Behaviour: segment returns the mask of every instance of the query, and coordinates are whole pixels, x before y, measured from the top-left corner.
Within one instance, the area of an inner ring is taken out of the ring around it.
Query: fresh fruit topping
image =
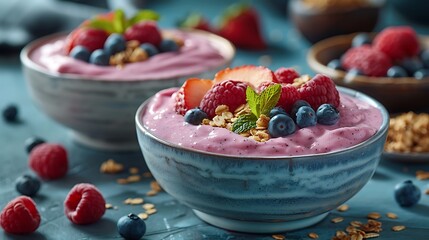
[[[369,34],[365,33],[358,33],[352,40],[352,47],[358,47],[364,45],[370,45],[372,43],[372,39]]]
[[[424,67],[429,68],[429,49],[426,49],[422,50],[419,56],[421,60],[424,65]]]
[[[101,49],[98,49],[93,52],[92,53],[90,56],[89,62],[96,65],[105,66],[109,66],[110,56],[105,50]]]
[[[198,108],[196,108],[188,110],[184,116],[185,122],[189,123],[193,125],[198,125],[202,123],[203,119],[209,118],[208,117],[208,116],[205,112]]]
[[[246,66],[241,66],[233,68],[227,68],[216,73],[214,80],[215,84],[227,80],[235,80],[240,81],[247,82],[252,88],[257,89],[258,86],[264,82],[277,82],[276,78],[273,72],[269,69],[265,67],[261,66],[245,65]]]
[[[112,55],[125,50],[126,48],[126,41],[123,35],[115,33],[113,34],[111,34],[106,40],[104,44],[104,50],[110,54],[108,55]]]
[[[34,147],[35,147],[43,143],[45,143],[45,140],[38,137],[31,137],[25,140],[25,149],[27,153],[30,153]]]
[[[126,216],[121,217],[118,221],[117,224],[117,229],[119,233],[123,238],[131,240],[136,240],[141,239],[144,235],[146,231],[146,225],[144,221],[135,214],[131,213]]]
[[[410,27],[406,26],[398,26],[394,27],[390,27],[386,28],[378,34],[375,38],[373,42],[373,47],[389,56],[394,61],[403,59],[408,57],[412,57],[417,55],[420,49],[419,42],[416,32]]]
[[[98,29],[85,28],[80,31],[79,32],[76,37],[73,41],[72,49],[76,46],[82,46],[86,48],[91,52],[97,49],[102,49],[104,46],[104,44],[109,35],[106,31]]]
[[[288,68],[282,67],[278,69],[274,72],[276,78],[273,81],[277,83],[283,83],[287,84],[289,83],[293,83],[295,79],[300,77],[299,73],[294,69],[292,68]]]
[[[39,191],[41,184],[40,180],[38,178],[28,175],[24,175],[17,178],[17,180],[15,182],[16,190],[23,195],[29,196],[31,197],[33,196]]]
[[[95,222],[99,220],[104,214],[106,209],[105,205],[105,201],[102,195],[99,191],[94,185],[86,183],[81,183],[75,185],[70,191],[67,196],[64,202],[65,213],[68,219],[72,222],[76,224],[90,224]]]
[[[281,88],[280,84],[276,84],[266,88],[259,94],[254,91],[251,87],[247,87],[246,92],[246,101],[249,106],[251,113],[240,116],[237,121],[234,122],[232,126],[232,131],[237,133],[241,133],[257,127],[257,121],[261,118],[266,118],[266,116],[269,116],[270,112],[277,104],[280,98],[281,92]]]
[[[5,121],[8,122],[16,122],[18,118],[18,107],[16,105],[12,104],[7,106],[6,106],[5,110],[4,108],[2,114]]]
[[[303,106],[309,106],[310,108],[310,104],[307,102],[303,100],[298,100],[296,101],[295,101],[292,107],[291,112],[291,116],[295,121],[296,119],[296,115],[298,111],[298,109],[302,107]]]
[[[227,105],[232,112],[241,105],[246,103],[246,93],[247,83],[238,81],[231,80],[227,80],[216,84],[210,89],[206,93],[201,101],[200,106],[201,110],[207,113],[208,117],[212,118],[216,115],[215,110],[219,105]]]
[[[300,95],[297,89],[297,88],[290,84],[281,84],[281,95],[279,100],[277,104],[277,106],[279,106],[286,110],[288,112],[290,112],[294,102],[296,102],[300,97]],[[272,82],[264,82],[257,88],[261,91],[265,89],[267,87],[271,85],[272,85],[276,84]]]
[[[344,70],[342,66],[341,61],[338,59],[334,59],[330,61],[327,65],[327,67],[335,70]]]
[[[8,203],[4,208],[0,214],[0,225],[4,230],[5,232],[13,234],[29,234],[35,231],[39,227],[41,219],[35,203],[32,199],[26,196],[19,196]]]
[[[315,110],[317,110],[319,106],[325,103],[329,103],[338,108],[340,101],[340,99],[338,91],[335,86],[335,84],[330,78],[322,74],[318,74],[310,80],[306,82],[298,88],[300,95],[300,99],[305,101],[309,103],[311,107]]]
[[[420,70],[419,70],[414,73],[414,77],[419,80],[429,77],[429,69],[422,69]]]
[[[37,173],[39,177],[47,180],[51,180],[60,178],[66,175],[68,168],[68,162],[67,153],[64,147],[60,145],[56,144],[48,143],[42,143],[44,144],[37,145],[31,152],[29,156],[29,165],[31,169]]]
[[[266,48],[266,43],[262,37],[260,28],[259,17],[257,11],[253,8],[245,4],[234,4],[227,9],[224,14],[222,18],[222,22],[218,34],[229,40],[238,47],[253,50],[261,50]]]
[[[159,47],[160,51],[163,52],[171,52],[176,51],[180,48],[176,41],[175,41],[171,39],[164,39],[160,42]]]
[[[271,110],[269,114],[270,119],[271,118],[279,114],[283,114],[288,115],[286,111],[283,108],[279,107],[275,107],[272,109]]]
[[[364,76],[365,74],[360,70],[356,68],[351,68],[353,69],[348,70],[344,78],[346,82],[347,81],[353,81],[354,78],[358,76]]]
[[[146,52],[149,58],[150,57],[151,57],[159,53],[159,50],[152,44],[148,43],[144,43],[140,45],[140,48]]]
[[[318,123],[324,125],[332,125],[336,124],[339,120],[340,116],[339,112],[333,105],[329,104],[323,104],[321,105],[320,105],[316,112],[317,120]]]
[[[417,71],[424,68],[424,66],[421,60],[417,58],[406,58],[400,61],[399,60],[399,65],[404,68],[407,72],[409,76],[411,76]]]
[[[210,32],[212,32],[209,22],[200,14],[198,13],[190,13],[190,14],[180,21],[179,22],[178,26],[181,28],[195,29],[202,30]]]
[[[288,115],[282,114],[278,114],[271,118],[269,122],[268,129],[269,134],[270,132],[270,136],[274,138],[287,136],[294,133],[296,130],[296,126],[292,118],[291,119]]]
[[[386,54],[371,47],[367,45],[364,45],[359,47],[351,48],[343,55],[342,61],[342,65],[347,71],[354,68],[358,69],[368,76],[372,76],[376,77],[385,76],[388,69],[392,66],[392,62],[390,58]]]
[[[162,40],[162,37],[160,32],[155,21],[145,21],[144,22],[140,22],[130,27],[125,31],[124,35],[127,41],[133,40],[137,40],[141,43],[150,43],[155,46],[159,46]]]
[[[396,200],[400,206],[405,207],[409,207],[414,205],[417,204],[421,197],[421,192],[419,188],[410,180],[407,180],[403,182],[396,185],[395,188],[394,195]]]
[[[199,107],[201,101],[206,93],[213,85],[213,80],[200,79],[196,78],[192,78],[185,81],[185,82],[176,94],[175,101],[175,111],[180,114],[183,115],[189,110],[194,108]]]
[[[314,112],[313,108],[307,106],[303,106],[299,108],[296,114],[296,123],[300,128],[304,128],[312,126],[315,126],[317,122],[317,119],[315,111]]]
[[[69,56],[78,60],[84,61],[85,62],[89,62],[89,60],[91,53],[86,47],[78,45],[73,48],[70,53]]]
[[[393,66],[389,68],[387,72],[387,77],[397,78],[400,77],[406,77],[408,76],[407,72],[403,67],[397,66]]]

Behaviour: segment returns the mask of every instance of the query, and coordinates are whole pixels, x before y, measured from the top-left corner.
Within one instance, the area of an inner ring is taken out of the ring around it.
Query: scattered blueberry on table
[[[16,105],[12,104],[9,105],[5,107],[2,113],[3,117],[6,122],[16,122],[18,118],[18,107]]]
[[[25,149],[27,153],[30,153],[34,148],[35,147],[43,143],[45,143],[45,140],[41,138],[37,137],[31,137],[25,140]]]
[[[146,225],[144,221],[135,214],[131,213],[126,216],[121,217],[118,221],[117,224],[117,228],[120,235],[124,238],[130,240],[137,240],[139,239],[145,234],[146,230]]]
[[[33,176],[29,175],[25,175],[18,177],[15,183],[16,185],[16,190],[23,195],[25,195],[31,197],[37,194],[41,186],[41,183],[39,179]]]
[[[405,207],[410,207],[418,203],[421,197],[421,192],[419,188],[410,180],[407,180],[403,182],[396,185],[394,195],[396,200],[400,206]]]

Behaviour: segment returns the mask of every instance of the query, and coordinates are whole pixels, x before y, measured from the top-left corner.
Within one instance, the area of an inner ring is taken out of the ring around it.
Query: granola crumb
[[[273,239],[278,240],[284,240],[287,238],[283,235],[277,234],[275,234],[271,236]]]
[[[392,230],[396,232],[405,230],[407,228],[403,225],[395,225],[397,226],[393,226],[392,229]]]
[[[319,238],[318,234],[317,234],[313,232],[309,233],[308,236],[312,239],[318,239]]]
[[[398,219],[398,216],[394,213],[393,213],[390,212],[386,214],[387,217],[391,219]]]
[[[110,174],[114,174],[122,172],[124,168],[122,164],[118,163],[114,160],[112,159],[108,159],[108,160],[102,163],[100,167],[100,172],[103,173]]]
[[[344,212],[349,210],[349,206],[346,204],[344,204],[340,206],[336,209],[339,210],[337,211]]]
[[[144,220],[147,219],[149,215],[146,213],[140,213],[139,212],[138,217]]]
[[[133,175],[134,175],[139,173],[139,169],[136,167],[133,167],[129,168],[129,173]]]
[[[129,205],[139,205],[144,203],[144,199],[142,198],[128,198],[122,203]]]
[[[337,217],[330,220],[332,221],[330,222],[335,223],[339,223],[345,220],[344,219],[343,217]]]
[[[367,218],[376,220],[382,217],[381,216],[378,212],[372,212],[368,214],[367,217]]]

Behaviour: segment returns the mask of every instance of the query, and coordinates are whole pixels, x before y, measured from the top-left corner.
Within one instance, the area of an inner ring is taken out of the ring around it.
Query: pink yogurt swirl
[[[266,142],[258,142],[248,138],[241,136],[226,129],[204,125],[195,126],[185,122],[183,116],[178,114],[174,110],[174,94],[177,88],[170,88],[157,93],[149,103],[143,115],[143,126],[160,139],[185,147],[215,153],[231,155],[254,156],[292,156],[313,154],[331,152],[350,147],[366,140],[375,134],[381,126],[383,120],[380,110],[358,99],[340,93],[340,98],[341,104],[338,108],[340,115],[340,119],[337,124],[330,126],[317,124],[316,126],[299,129],[294,134],[281,138],[273,138]]]
[[[146,80],[172,78],[199,74],[205,71],[214,69],[226,63],[226,59],[222,55],[217,47],[203,34],[194,32],[186,32],[175,30],[169,32],[173,33],[175,36],[184,40],[184,45],[179,51],[162,53],[154,56],[143,62],[133,63],[126,64],[122,69],[115,66],[98,66],[74,59],[65,55],[63,49],[65,42],[65,36],[55,38],[40,47],[33,50],[30,54],[30,58],[36,63],[52,72],[70,74],[75,74],[86,77],[91,77],[96,79],[111,80]]]

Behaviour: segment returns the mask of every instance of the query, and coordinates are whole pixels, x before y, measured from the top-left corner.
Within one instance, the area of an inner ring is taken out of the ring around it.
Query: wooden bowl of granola
[[[295,26],[305,39],[312,43],[315,43],[323,39],[333,36],[358,32],[369,32],[373,30],[378,22],[380,11],[385,1],[383,0],[359,0],[337,1],[325,1],[303,0],[291,0],[288,7],[290,16]]]

